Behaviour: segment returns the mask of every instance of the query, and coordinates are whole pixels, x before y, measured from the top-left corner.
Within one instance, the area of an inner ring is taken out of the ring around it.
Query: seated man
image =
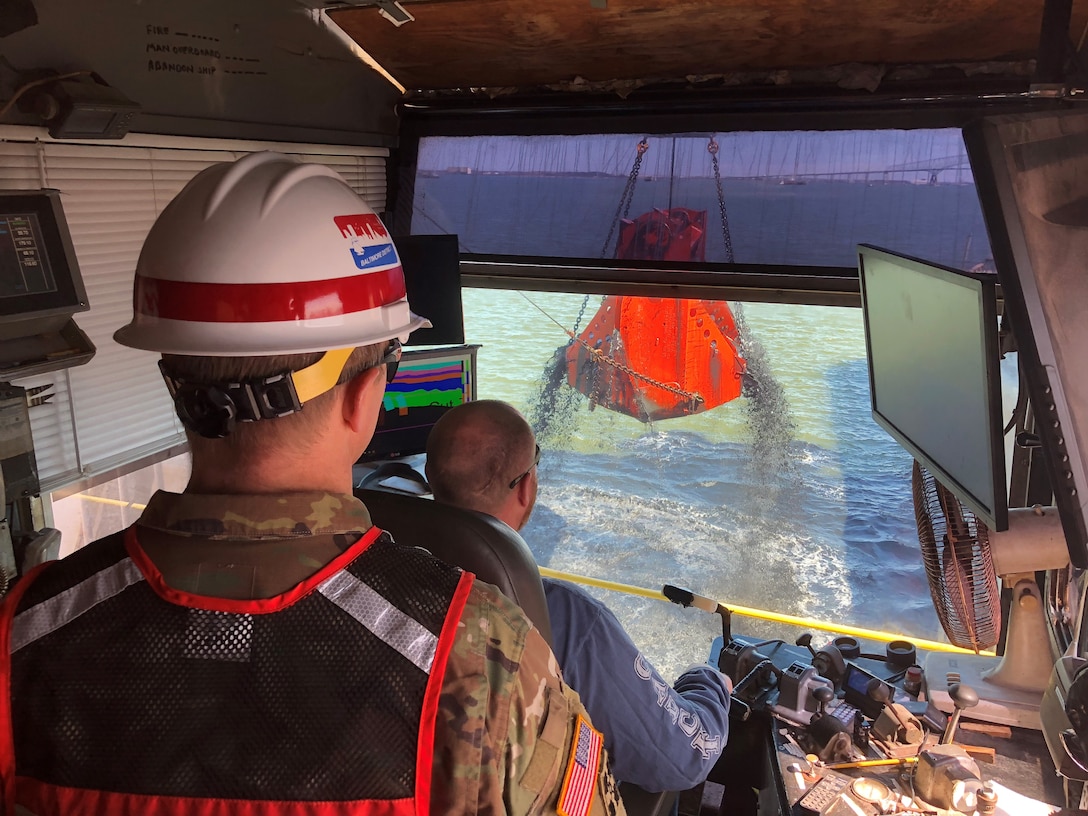
[[[687,670],[671,688],[632,642],[611,610],[571,583],[544,578],[544,584],[556,654],[565,678],[579,693],[596,726],[603,731],[616,778],[652,791],[683,791],[704,782],[727,741],[730,680],[708,664]],[[536,468],[540,453],[530,426],[517,410],[502,401],[482,400],[458,406],[445,414],[432,429],[427,446],[426,474],[436,500],[487,513],[520,530],[530,518],[537,492]]]
[[[115,335],[126,346],[162,353],[160,367],[189,440],[193,474],[183,494],[157,492],[135,525],[24,576],[0,605],[0,752],[0,813],[248,814],[567,813],[589,816],[623,813],[600,743],[576,695],[561,680],[547,645],[520,609],[491,587],[419,550],[399,545],[372,524],[366,507],[352,496],[351,468],[374,434],[385,385],[398,368],[401,340],[427,322],[410,312],[396,251],[377,215],[332,170],[270,153],[258,153],[199,173],[164,210],[150,231],[137,265],[133,321]]]

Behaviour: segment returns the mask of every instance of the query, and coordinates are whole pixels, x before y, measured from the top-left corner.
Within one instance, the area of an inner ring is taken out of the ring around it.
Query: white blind
[[[157,355],[120,346],[113,341],[112,333],[131,319],[131,284],[141,245],[155,218],[191,177],[212,163],[236,159],[250,150],[243,142],[237,150],[224,149],[219,139],[213,149],[202,146],[202,139],[177,139],[177,148],[81,144],[12,139],[0,142],[0,189],[58,188],[91,308],[74,319],[98,349],[92,361],[83,366],[17,381],[23,388],[52,383],[55,395],[49,403],[30,409],[38,469],[44,493],[85,478],[132,464],[183,441],[182,431],[156,367]],[[281,152],[334,167],[376,212],[385,210],[386,149],[358,148],[358,154],[347,154],[341,146],[324,154],[320,145],[291,145],[280,146]]]

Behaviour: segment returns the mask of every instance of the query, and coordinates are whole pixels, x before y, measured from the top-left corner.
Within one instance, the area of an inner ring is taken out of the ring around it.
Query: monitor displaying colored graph
[[[476,353],[479,346],[465,345],[448,348],[419,350],[405,350],[395,378],[386,388],[378,426],[371,444],[359,461],[364,463],[425,453],[427,437],[431,428],[445,412],[458,405],[476,398]]]

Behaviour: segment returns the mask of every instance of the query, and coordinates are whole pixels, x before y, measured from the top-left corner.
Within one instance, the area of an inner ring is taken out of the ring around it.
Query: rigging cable
[[[610,366],[632,377],[648,384],[684,398],[694,406],[705,401],[699,393],[685,391],[679,388],[678,384],[672,385],[655,380],[634,370],[630,366],[620,363],[603,352],[590,346],[588,342],[578,337],[574,330],[568,330],[557,320],[549,314],[524,293],[519,291],[520,295],[543,315],[558,326],[569,338],[567,345],[575,343],[582,345],[594,360]]]

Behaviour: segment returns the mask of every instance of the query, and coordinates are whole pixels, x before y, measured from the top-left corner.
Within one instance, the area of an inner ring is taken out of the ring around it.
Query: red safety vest
[[[26,575],[5,601],[0,617],[0,769],[7,815],[16,803],[37,814],[256,816],[347,814],[428,814],[435,723],[446,664],[473,578],[415,548],[401,547],[376,528],[306,581],[274,598],[242,601],[189,594],[170,588],[138,544],[133,527]]]

